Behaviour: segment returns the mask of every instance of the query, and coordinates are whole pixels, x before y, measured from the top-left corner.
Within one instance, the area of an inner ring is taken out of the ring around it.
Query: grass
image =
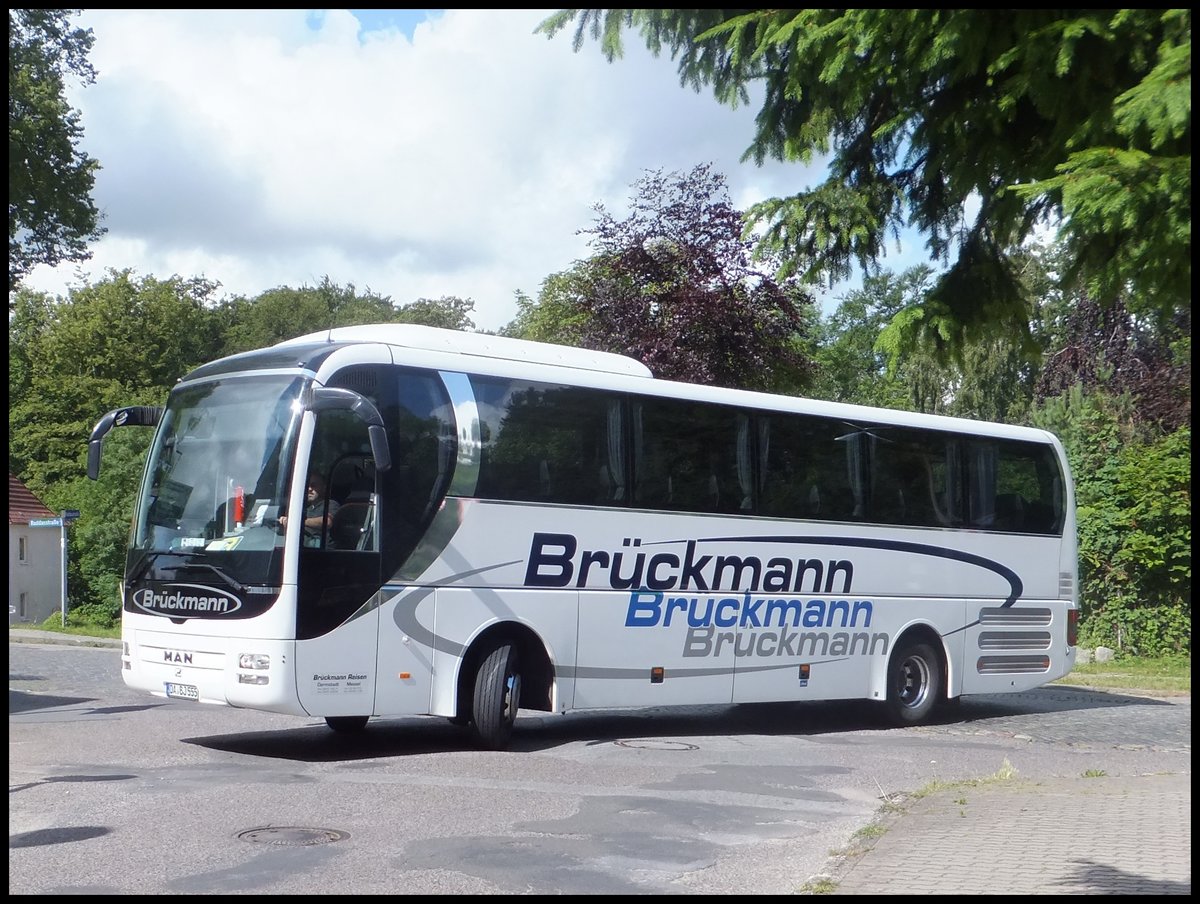
[[[1175,655],[1161,658],[1142,658],[1127,656],[1107,662],[1092,662],[1078,665],[1068,675],[1053,683],[1058,684],[1140,692],[1161,696],[1191,695],[1191,664],[1189,655]]]
[[[35,630],[42,630],[48,632],[78,636],[119,639],[121,635],[120,625],[110,628],[102,627],[92,624],[71,624],[69,618],[66,626],[62,626],[61,615],[56,614],[37,624],[15,623],[10,624],[10,629]]]

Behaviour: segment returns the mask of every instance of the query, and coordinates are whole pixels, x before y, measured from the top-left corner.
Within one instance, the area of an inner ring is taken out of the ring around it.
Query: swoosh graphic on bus
[[[399,629],[414,640],[434,650],[460,656],[465,649],[463,645],[436,634],[420,623],[416,616],[416,610],[419,604],[437,589],[452,586],[460,580],[478,575],[493,570],[518,564],[523,560],[513,560],[467,571],[449,576],[433,584],[410,588],[401,590],[394,599],[396,603],[393,619]]]
[[[993,572],[1005,579],[1010,585],[1010,593],[1000,608],[1011,607],[1023,592],[1023,582],[1013,570],[998,562],[974,554],[932,545],[901,541],[822,536],[727,536],[721,537],[695,538],[697,544],[711,542],[766,542],[798,545],[803,544],[841,546],[898,551],[953,560],[981,567]],[[685,540],[656,541],[642,544],[646,546],[688,542]]]

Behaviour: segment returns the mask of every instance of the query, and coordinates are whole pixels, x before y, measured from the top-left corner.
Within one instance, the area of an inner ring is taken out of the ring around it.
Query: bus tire
[[[502,643],[491,651],[484,659],[475,677],[472,716],[475,736],[482,747],[493,750],[503,749],[510,739],[520,702],[521,679],[517,669],[516,648],[510,643]]]
[[[357,733],[363,731],[367,724],[369,716],[331,716],[325,718],[328,727],[337,732],[344,733]]]
[[[929,643],[919,641],[904,644],[895,650],[888,666],[886,708],[890,721],[899,726],[918,725],[928,717],[941,694],[942,674],[941,660],[936,650]]]

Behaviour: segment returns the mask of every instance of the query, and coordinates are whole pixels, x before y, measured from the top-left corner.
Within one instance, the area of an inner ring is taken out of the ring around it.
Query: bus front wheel
[[[511,736],[520,701],[521,678],[517,670],[517,656],[515,647],[509,643],[503,643],[492,650],[484,659],[476,675],[473,699],[472,719],[476,736],[481,745],[488,749],[499,750],[506,746]]]
[[[934,648],[927,642],[912,642],[904,645],[897,649],[889,662],[888,671],[886,708],[890,719],[895,725],[904,726],[919,724],[927,718],[939,697],[942,679],[942,669],[940,657]]]
[[[325,718],[327,725],[334,731],[346,733],[356,733],[362,731],[366,727],[369,717],[365,716],[331,716]]]

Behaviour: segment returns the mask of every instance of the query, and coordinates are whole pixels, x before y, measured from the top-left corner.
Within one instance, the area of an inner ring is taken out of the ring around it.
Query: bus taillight
[[[1067,644],[1071,647],[1077,646],[1079,611],[1076,607],[1067,611]]]

